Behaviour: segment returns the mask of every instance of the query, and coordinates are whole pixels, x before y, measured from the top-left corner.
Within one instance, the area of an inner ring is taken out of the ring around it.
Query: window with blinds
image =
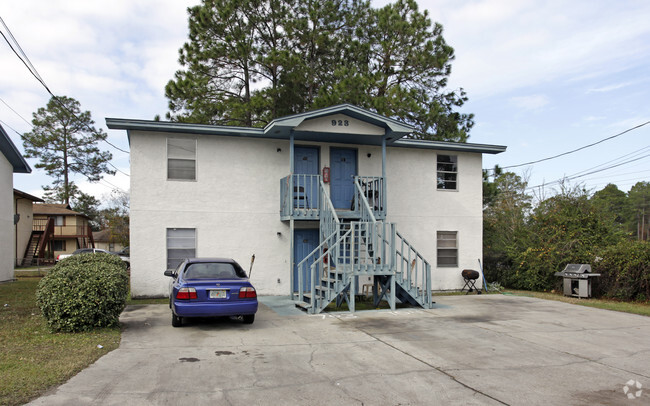
[[[437,231],[437,267],[458,267],[458,246],[457,231]]]
[[[168,180],[196,180],[196,139],[167,138],[167,176]]]
[[[193,228],[169,228],[166,235],[167,245],[167,269],[174,269],[186,258],[196,258],[196,230]]]

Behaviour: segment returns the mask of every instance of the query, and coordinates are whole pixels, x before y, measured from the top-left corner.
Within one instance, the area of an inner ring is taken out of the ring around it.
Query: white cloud
[[[515,97],[510,98],[510,102],[517,107],[524,110],[539,110],[548,105],[550,102],[549,98],[546,95],[536,94],[532,95]]]
[[[623,83],[618,83],[604,86],[596,88],[592,88],[587,90],[587,93],[597,93],[608,92],[620,89],[626,87],[627,87],[633,84],[632,82],[627,82]]]

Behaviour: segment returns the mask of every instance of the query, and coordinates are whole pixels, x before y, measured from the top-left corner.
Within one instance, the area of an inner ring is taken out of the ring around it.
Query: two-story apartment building
[[[80,248],[95,247],[91,229],[86,215],[72,210],[70,206],[65,204],[39,203],[33,203],[33,226],[30,241],[26,249],[23,261],[23,265],[38,263],[53,263],[58,255],[71,253]]]
[[[482,154],[504,152],[503,146],[413,140],[404,138],[414,130],[408,125],[350,105],[341,105],[273,120],[265,129],[107,118],[108,128],[127,130],[131,149],[131,262],[132,294],[136,297],[167,295],[168,282],[162,271],[176,266],[184,257],[233,257],[246,268],[255,254],[251,280],[261,294],[290,295],[305,303],[315,313],[332,300],[353,302],[355,293],[372,288],[378,298],[406,300],[427,307],[431,304],[431,290],[461,289],[463,268],[476,268],[482,255]]]

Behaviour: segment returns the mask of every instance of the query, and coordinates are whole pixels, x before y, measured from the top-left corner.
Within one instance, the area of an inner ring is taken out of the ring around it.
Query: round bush
[[[38,304],[51,329],[55,331],[72,332],[89,330],[100,327],[113,326],[119,324],[119,316],[125,306],[128,293],[129,283],[126,266],[118,256],[102,253],[88,254],[74,255],[59,262],[40,282],[36,294]]]

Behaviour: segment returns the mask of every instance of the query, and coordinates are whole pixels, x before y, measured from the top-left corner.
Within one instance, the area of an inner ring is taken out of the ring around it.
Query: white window
[[[437,231],[437,267],[458,267],[458,248],[457,231]]]
[[[193,228],[168,228],[166,237],[167,241],[167,269],[175,269],[184,259],[196,257],[196,230]]]
[[[167,178],[170,180],[196,180],[196,148],[197,141],[193,139],[167,138]]]
[[[54,219],[54,225],[57,226],[64,226],[65,224],[64,216],[55,216]]]
[[[457,156],[453,155],[437,155],[437,189],[446,190],[457,190],[457,176],[458,172],[457,163]]]

